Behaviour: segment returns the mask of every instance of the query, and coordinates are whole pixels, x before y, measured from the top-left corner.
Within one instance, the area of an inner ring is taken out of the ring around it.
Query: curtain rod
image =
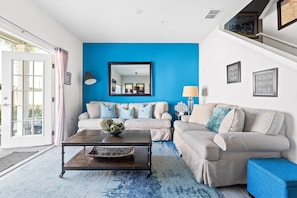
[[[31,36],[39,40],[40,41],[41,41],[52,47],[52,48],[56,50],[60,48],[57,47],[45,40],[32,33],[28,31],[16,24],[1,16],[0,17],[1,19],[13,26],[18,29],[20,29],[21,33],[24,34],[26,33]]]

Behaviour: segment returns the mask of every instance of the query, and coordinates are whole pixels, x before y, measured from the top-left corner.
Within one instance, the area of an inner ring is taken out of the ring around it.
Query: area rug
[[[215,189],[196,182],[192,174],[178,154],[172,142],[154,142],[152,150],[152,173],[151,177],[147,178],[148,171],[99,171],[95,170],[87,171],[66,171],[63,178],[58,178],[61,171],[61,147],[55,147],[27,163],[15,170],[0,178],[0,197],[20,197],[25,198],[46,197],[62,197],[113,198],[156,198],[171,197],[169,198],[183,197],[187,198],[191,197],[200,198],[222,198],[223,196],[220,192]],[[65,158],[68,159],[82,148],[74,147],[65,147]]]
[[[34,152],[13,152],[1,158],[0,159],[0,172],[20,162],[38,152],[36,151],[32,151]]]

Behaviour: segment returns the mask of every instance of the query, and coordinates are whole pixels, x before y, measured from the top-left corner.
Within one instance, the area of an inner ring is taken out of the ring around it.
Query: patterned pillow
[[[103,103],[101,103],[101,118],[116,118],[115,105],[116,104],[106,105]]]
[[[138,114],[138,118],[152,118],[152,104],[147,104],[145,107],[144,104],[140,104]]]
[[[212,114],[209,120],[206,125],[206,129],[207,128],[212,131],[217,132],[218,132],[219,129],[222,121],[227,114],[231,109],[232,108],[227,107],[215,107],[213,110]]]
[[[125,120],[129,119],[133,119],[134,117],[134,107],[131,107],[128,109],[122,107],[121,109],[120,107],[120,116],[119,116],[120,118]]]

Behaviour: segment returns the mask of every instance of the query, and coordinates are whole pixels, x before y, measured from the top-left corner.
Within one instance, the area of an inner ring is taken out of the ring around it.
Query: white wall
[[[296,46],[297,46],[297,38],[296,34],[297,30],[297,21],[293,24],[278,30],[277,16],[277,12],[276,3],[274,3],[270,8],[265,15],[263,19],[263,33],[290,43]],[[290,47],[281,43],[268,38],[264,36],[263,38],[263,42],[268,44],[272,46],[276,46],[278,48],[288,52],[297,56],[297,49],[292,47]]]
[[[240,105],[240,106],[249,107],[273,109],[283,111],[287,113],[287,135],[291,141],[291,147],[289,152],[284,153],[284,156],[297,163],[297,153],[296,149],[297,133],[297,90],[294,88],[297,83],[297,63],[281,57],[266,50],[253,45],[219,30],[220,29],[216,29],[203,40],[200,44],[200,56],[199,81],[200,90],[207,88],[208,92],[208,96],[204,98],[205,102],[221,102]],[[252,76],[253,72],[272,68],[279,67],[278,90],[278,97],[253,97]],[[227,84],[226,73],[226,66],[237,61],[241,61],[241,73],[242,77],[240,83]],[[287,39],[292,38],[296,39],[296,34],[291,34]],[[276,18],[270,23],[276,23]],[[297,23],[294,24],[295,28]]]
[[[0,0],[0,10],[1,16],[33,34],[57,47],[61,47],[69,52],[68,68],[67,71],[72,73],[72,80],[71,85],[65,85],[66,121],[66,128],[69,135],[76,131],[77,127],[77,118],[79,114],[82,110],[82,42],[69,33],[64,27],[51,18],[45,13],[31,0]]]
[[[293,24],[278,30],[277,16],[277,12],[276,3],[274,3],[265,15],[263,19],[263,32],[267,34],[278,38],[282,40],[287,41],[293,44],[297,45],[297,38],[296,34],[297,30],[297,22],[293,23]]]

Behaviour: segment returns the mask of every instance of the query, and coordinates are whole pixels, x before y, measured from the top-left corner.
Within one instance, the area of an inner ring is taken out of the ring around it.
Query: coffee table
[[[62,142],[62,153],[62,170],[59,177],[62,178],[66,170],[149,170],[148,178],[152,173],[151,166],[152,144],[151,135],[149,130],[126,130],[117,136],[111,136],[106,134],[100,130],[85,130],[72,136],[68,139]],[[111,146],[111,147],[120,146],[134,146],[134,153],[133,158],[121,158],[109,160],[107,159],[101,159],[90,157],[88,154],[91,149],[87,147],[93,147],[96,146],[102,146],[106,147]],[[84,148],[71,158],[68,162],[64,162],[65,147],[69,146],[81,146]]]

